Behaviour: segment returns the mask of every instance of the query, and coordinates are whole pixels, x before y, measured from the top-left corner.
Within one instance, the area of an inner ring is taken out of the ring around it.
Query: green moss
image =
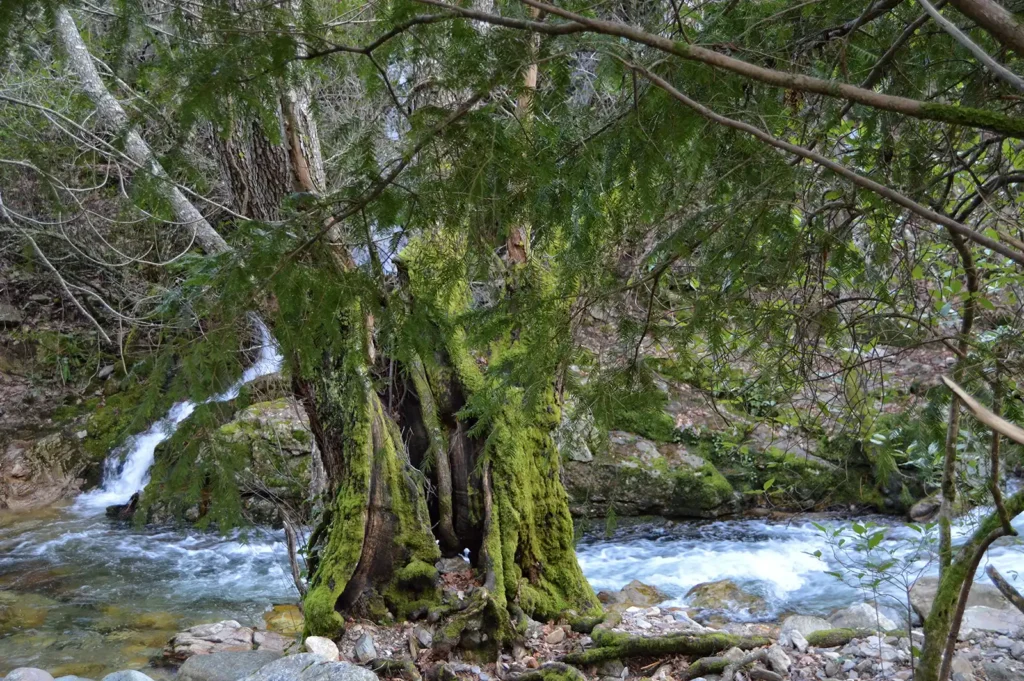
[[[1006,134],[1019,139],[1024,139],[1024,119],[977,108],[930,102],[921,106],[921,114],[915,117],[943,121],[949,123],[985,129]]]
[[[877,633],[869,629],[837,628],[812,632],[805,637],[808,643],[816,647],[830,648],[844,645],[855,638],[860,638],[872,635]]]
[[[569,654],[562,658],[564,662],[575,665],[599,664],[611,660],[618,660],[630,657],[661,657],[669,655],[683,655],[705,657],[735,647],[746,650],[768,645],[772,642],[764,637],[755,636],[747,637],[721,633],[686,635],[672,635],[649,638],[610,633],[594,640],[598,643],[598,647],[583,651]]]

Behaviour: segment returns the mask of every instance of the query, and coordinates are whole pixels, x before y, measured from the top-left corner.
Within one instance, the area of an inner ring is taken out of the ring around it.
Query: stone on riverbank
[[[794,631],[799,632],[804,638],[813,632],[834,629],[832,623],[825,619],[819,617],[811,616],[794,615],[786,618],[781,626],[779,639],[781,643],[791,641],[789,634]]]
[[[1006,634],[1012,634],[1024,627],[1024,614],[1018,610],[993,586],[986,584],[974,584],[970,591],[961,629],[968,629]],[[910,592],[911,605],[922,618],[928,618],[938,587],[938,578],[927,577],[918,580]]]
[[[340,653],[337,644],[333,641],[327,638],[318,636],[311,636],[305,639],[304,644],[307,652],[318,654],[328,661],[338,661],[340,658]]]
[[[146,674],[133,670],[122,670],[104,676],[101,681],[153,681],[153,679]]]
[[[829,618],[832,628],[839,629],[867,629],[883,631],[889,631],[897,628],[897,624],[868,603],[861,603],[844,608],[833,613]]]
[[[204,655],[195,655],[186,660],[180,669],[177,677],[179,681],[237,681],[248,676],[281,657],[279,653],[266,650],[248,650],[250,651],[220,652]]]
[[[24,667],[17,668],[8,673],[6,677],[2,681],[54,681],[53,677],[48,672],[37,668]]]
[[[175,635],[164,649],[163,657],[171,662],[182,662],[195,655],[206,655],[218,652],[247,651],[253,648],[253,629],[245,627],[235,620],[223,620],[223,621],[195,626]]]

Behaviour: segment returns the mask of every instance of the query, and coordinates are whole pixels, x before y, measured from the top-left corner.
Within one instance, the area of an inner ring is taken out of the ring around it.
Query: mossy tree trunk
[[[344,356],[327,359],[311,379],[296,381],[297,390],[309,412],[329,482],[329,500],[310,541],[310,584],[305,606],[308,633],[335,636],[343,629],[345,615],[381,620],[419,617],[441,606],[434,561],[467,550],[483,587],[474,594],[476,605],[463,614],[482,615],[493,642],[512,639],[515,619],[522,614],[551,619],[566,611],[589,615],[599,606],[575,558],[573,525],[560,476],[560,459],[551,435],[560,413],[552,390],[546,403],[536,407],[512,400],[490,424],[485,435],[469,436],[474,425],[459,414],[471,392],[484,387],[485,373],[456,339],[427,364],[417,358],[403,366],[400,391],[375,376],[361,340],[366,335],[353,326],[349,333],[354,342]],[[457,613],[442,637],[453,646],[467,622]],[[404,394],[403,404],[388,405],[389,395]],[[377,365],[391,361],[378,356]]]

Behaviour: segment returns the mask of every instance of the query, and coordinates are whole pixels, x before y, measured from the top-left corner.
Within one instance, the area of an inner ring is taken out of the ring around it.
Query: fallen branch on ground
[[[578,665],[600,664],[606,661],[631,657],[654,657],[668,655],[681,655],[704,657],[735,647],[745,650],[770,645],[771,641],[765,637],[748,637],[719,633],[697,634],[679,634],[648,638],[595,630],[594,640],[598,647],[564,656],[561,661],[569,664]]]

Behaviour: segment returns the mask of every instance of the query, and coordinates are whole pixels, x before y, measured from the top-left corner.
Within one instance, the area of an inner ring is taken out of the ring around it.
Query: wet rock
[[[378,681],[378,677],[371,671],[363,667],[347,662],[322,662],[307,668],[300,677],[300,681]]]
[[[909,518],[915,522],[928,522],[936,517],[941,505],[941,500],[939,494],[935,494],[918,501],[913,504],[909,510]]]
[[[235,620],[224,620],[224,621],[196,626],[175,635],[165,647],[163,657],[170,662],[182,662],[195,655],[205,655],[217,652],[252,651],[254,631],[248,627],[244,627]]]
[[[669,596],[655,587],[644,584],[634,579],[617,592],[601,591],[598,595],[599,600],[606,605],[607,609],[620,612],[630,607],[636,607],[643,608],[652,606],[669,599]]]
[[[304,617],[298,606],[294,604],[282,604],[274,606],[262,616],[267,630],[287,636],[296,636],[302,632],[304,625]]]
[[[611,506],[620,516],[655,515],[670,517],[688,517],[711,518],[736,509],[736,501],[732,486],[711,463],[689,452],[684,445],[653,442],[640,436],[622,431],[610,431],[609,446],[602,451],[594,453],[592,461],[585,462],[570,460],[563,462],[563,482],[569,495],[571,510],[575,516],[603,517]]]
[[[767,612],[767,603],[762,597],[744,590],[732,581],[727,579],[717,581],[698,584],[687,592],[686,597],[691,605],[697,608],[723,611],[728,610],[745,610],[751,614],[759,614]]]
[[[340,658],[340,653],[338,647],[335,642],[327,638],[318,636],[310,636],[305,639],[304,644],[306,651],[311,653],[318,654],[328,661],[338,661]]]
[[[104,676],[101,681],[154,681],[148,675],[134,670],[122,670]]]
[[[28,667],[17,668],[8,673],[3,681],[54,681],[52,676],[47,672],[41,669]]]
[[[255,672],[264,666],[280,658],[280,653],[263,650],[251,650],[249,651],[223,652],[193,656],[186,660],[178,672],[177,679],[181,681],[238,681]]]
[[[832,628],[867,629],[889,631],[897,628],[897,624],[880,612],[874,607],[867,603],[859,603],[840,610],[832,614],[829,618]]]
[[[377,652],[374,643],[373,637],[368,633],[363,633],[356,642],[354,650],[354,654],[357,661],[364,664],[377,657]]]

